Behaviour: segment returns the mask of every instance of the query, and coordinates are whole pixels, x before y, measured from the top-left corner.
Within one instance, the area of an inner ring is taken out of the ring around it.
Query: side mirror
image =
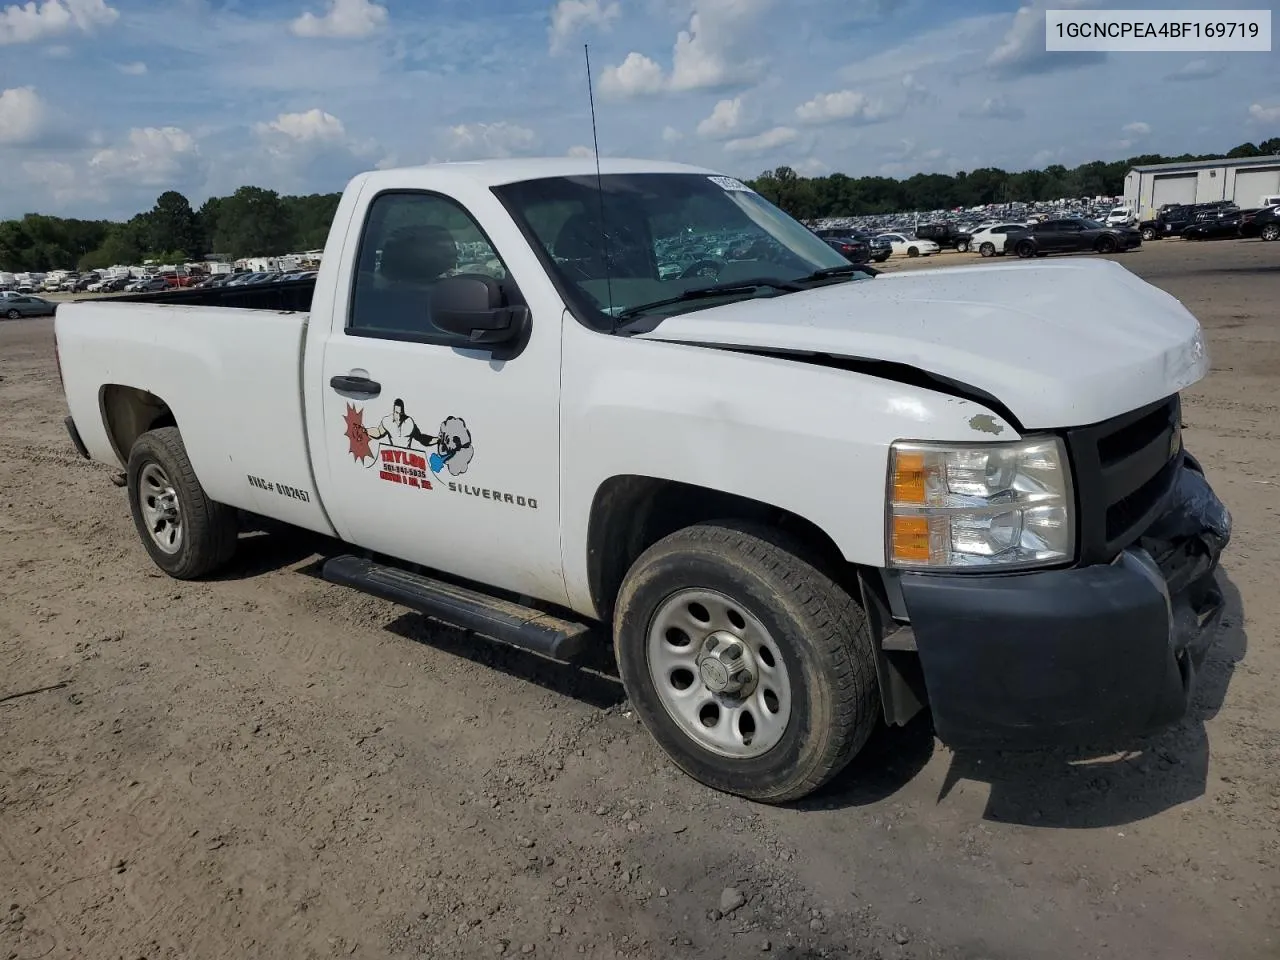
[[[445,332],[464,337],[475,344],[500,344],[514,339],[521,334],[528,315],[527,307],[508,305],[502,285],[491,277],[473,274],[445,278],[435,284],[430,297],[431,322]]]

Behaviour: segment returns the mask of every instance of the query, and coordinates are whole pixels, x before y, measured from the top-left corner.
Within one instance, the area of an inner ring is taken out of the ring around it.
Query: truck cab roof
[[[566,157],[562,156],[454,161],[367,172],[361,176],[372,180],[385,179],[402,182],[406,173],[428,173],[434,176],[457,177],[489,186],[493,186],[539,178],[595,175],[598,169],[594,156],[580,157]],[[599,172],[604,175],[615,174],[663,173],[718,175],[714,170],[681,163],[641,159],[602,157],[599,162]]]

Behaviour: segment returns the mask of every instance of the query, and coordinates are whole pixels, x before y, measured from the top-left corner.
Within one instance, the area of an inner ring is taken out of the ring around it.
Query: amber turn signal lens
[[[898,562],[927,563],[930,558],[930,544],[928,518],[921,516],[893,516],[892,521],[892,539],[893,559]]]
[[[896,452],[894,463],[893,488],[893,498],[895,503],[924,503],[926,499],[925,466],[925,458],[923,453],[907,451]]]

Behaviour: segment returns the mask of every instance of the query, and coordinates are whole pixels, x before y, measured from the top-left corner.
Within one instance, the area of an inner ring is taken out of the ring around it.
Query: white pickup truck
[[[694,167],[648,161],[560,159],[447,164],[360,174],[345,188],[315,280],[71,302],[59,309],[54,329],[72,442],[84,457],[119,465],[141,541],[157,566],[176,578],[199,578],[232,561],[243,514],[267,516],[344,542],[324,564],[325,577],[507,643],[569,662],[610,637],[624,688],[647,728],[681,768],[711,787],[775,804],[808,794],[843,769],[879,723],[903,724],[928,703],[939,738],[959,748],[1113,741],[1168,724],[1184,714],[1223,599],[1214,577],[1231,519],[1182,445],[1179,394],[1209,367],[1199,322],[1176,300],[1107,260],[987,265],[888,275],[854,264],[738,180]]]

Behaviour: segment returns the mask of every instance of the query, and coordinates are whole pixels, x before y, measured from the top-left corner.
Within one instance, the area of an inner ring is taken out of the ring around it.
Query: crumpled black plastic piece
[[[1168,508],[1144,534],[1144,539],[1172,543],[1190,538],[1202,538],[1214,553],[1220,553],[1230,540],[1232,522],[1230,512],[1210,486],[1198,463],[1188,455],[1185,464],[1178,472],[1168,503]]]

